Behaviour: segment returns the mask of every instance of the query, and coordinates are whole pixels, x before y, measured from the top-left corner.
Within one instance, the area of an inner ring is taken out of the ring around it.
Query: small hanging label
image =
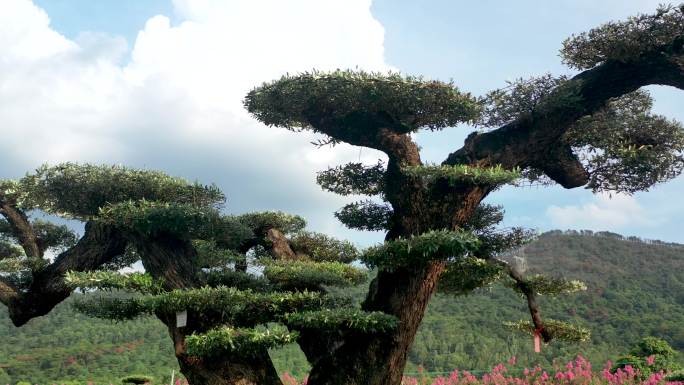
[[[184,311],[176,313],[176,327],[181,328],[179,327],[183,327],[187,325],[187,310],[184,310]]]
[[[535,330],[534,335],[534,350],[536,353],[540,353],[541,349],[541,343],[540,332],[539,330]]]

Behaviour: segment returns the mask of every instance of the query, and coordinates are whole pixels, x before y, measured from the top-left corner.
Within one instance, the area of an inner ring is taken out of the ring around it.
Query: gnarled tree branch
[[[550,94],[532,113],[523,115],[516,120],[493,131],[470,135],[462,148],[450,154],[442,164],[470,164],[480,166],[490,166],[500,164],[507,168],[519,167],[523,168],[530,167],[540,169],[565,188],[580,187],[588,182],[588,175],[577,158],[568,147],[559,144],[564,133],[581,117],[595,113],[604,106],[609,99],[621,96],[648,85],[668,85],[684,90],[684,69],[678,60],[684,53],[682,38],[672,44],[644,55],[637,60],[628,62],[608,61],[591,69],[582,72],[571,79],[557,91]],[[573,101],[562,100],[563,94],[568,92]],[[558,98],[558,103],[554,103],[553,98]]]
[[[76,245],[60,254],[55,261],[41,270],[34,273],[32,282],[26,290],[19,291],[18,294],[8,299],[7,304],[10,318],[15,326],[21,326],[33,318],[47,314],[51,309],[69,296],[72,290],[64,284],[64,276],[67,271],[88,271],[93,270],[110,261],[115,257],[124,253],[126,241],[120,232],[112,226],[94,222],[87,222],[85,229],[85,234]]]
[[[7,202],[0,200],[0,214],[5,217],[18,241],[24,250],[25,253],[28,258],[42,258],[43,254],[41,251],[37,237],[26,215],[20,210],[14,207]]]

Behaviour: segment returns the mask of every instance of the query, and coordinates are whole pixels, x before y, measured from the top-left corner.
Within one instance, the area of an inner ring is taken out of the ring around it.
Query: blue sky
[[[17,177],[42,163],[69,160],[125,164],[160,169],[207,183],[215,182],[228,193],[228,211],[236,212],[265,209],[279,209],[304,215],[316,229],[346,237],[362,244],[380,240],[382,235],[344,230],[331,215],[348,200],[320,191],[313,182],[315,170],[357,159],[372,162],[379,154],[343,146],[313,151],[308,144],[311,136],[292,134],[260,126],[235,107],[245,89],[289,71],[358,67],[373,70],[397,69],[405,73],[453,81],[462,89],[478,95],[505,85],[505,81],[547,73],[572,74],[561,62],[557,52],[565,38],[607,21],[654,10],[660,0],[593,0],[449,1],[375,0],[321,1],[261,1],[255,6],[233,1],[145,0],[94,1],[77,0],[9,0],[16,14],[3,25],[22,39],[0,43],[0,55],[9,53],[8,69],[0,80],[10,85],[0,92],[0,100],[12,100],[11,111],[0,110],[0,123],[20,137],[15,145],[31,151],[11,151],[0,154],[0,162],[9,166],[0,171],[0,177]],[[682,225],[684,177],[629,198],[596,196],[583,189],[539,188],[506,188],[491,195],[488,201],[505,205],[508,224],[539,228],[588,228],[684,243]],[[460,127],[417,135],[425,160],[437,162],[459,147],[470,128]],[[684,122],[684,92],[653,87],[657,112]],[[12,79],[23,79],[29,86],[12,89]],[[49,21],[41,19],[41,8]]]

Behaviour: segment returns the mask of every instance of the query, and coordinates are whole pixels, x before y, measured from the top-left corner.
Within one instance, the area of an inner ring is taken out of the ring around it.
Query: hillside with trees
[[[501,327],[502,322],[526,318],[528,310],[510,289],[496,285],[490,289],[481,289],[470,295],[455,297],[438,294],[430,306],[409,356],[408,372],[415,372],[420,364],[428,371],[448,371],[457,367],[474,370],[484,370],[515,355],[522,364],[538,364],[550,368],[555,357],[560,363],[581,353],[598,365],[625,352],[642,337],[650,335],[664,338],[680,351],[684,349],[684,245],[646,242],[609,233],[551,231],[544,234],[517,254],[525,257],[529,270],[562,275],[584,281],[588,287],[586,291],[563,297],[542,299],[542,308],[549,317],[582,325],[592,330],[592,337],[588,343],[572,344],[555,341],[543,347],[540,355],[533,353],[532,338]],[[93,319],[72,310],[70,305],[81,296],[75,295],[46,316],[36,318],[20,329],[11,326],[5,309],[0,309],[0,383],[28,382],[37,383],[70,380],[110,382],[132,373],[149,374],[160,380],[168,379],[172,368],[178,369],[164,326],[156,319],[148,318],[121,323]],[[305,358],[295,345],[270,351],[279,371],[287,371],[301,377],[308,368]],[[366,288],[358,287],[359,297]],[[541,270],[542,266],[555,268]]]
[[[246,111],[264,125],[319,135],[312,143],[319,147],[341,143],[378,150],[387,156],[377,164],[349,163],[318,172],[317,183],[325,190],[343,196],[367,196],[366,200],[348,203],[334,214],[348,229],[385,231],[384,242],[359,252],[347,242],[306,230],[303,218],[276,212],[225,215],[226,196],[216,186],[194,183],[156,171],[71,163],[43,166],[21,178],[0,181],[0,300],[16,328],[47,314],[79,288],[125,290],[129,297],[106,296],[76,302],[74,308],[92,317],[121,321],[154,315],[166,326],[179,367],[192,385],[283,385],[268,350],[297,342],[311,366],[308,385],[399,385],[431,300],[438,293],[465,296],[499,281],[514,293],[489,295],[502,303],[485,308],[460,302],[452,324],[424,345],[438,354],[437,342],[451,354],[447,333],[455,333],[460,344],[470,336],[493,336],[478,328],[508,326],[533,336],[536,352],[543,343],[588,342],[590,334],[581,316],[610,325],[614,333],[596,337],[598,341],[626,340],[621,320],[659,325],[682,324],[665,316],[679,312],[680,297],[656,297],[652,287],[663,288],[663,272],[681,272],[680,265],[657,270],[656,255],[640,256],[649,267],[628,259],[627,251],[616,255],[593,277],[592,297],[578,297],[569,305],[548,301],[549,311],[541,309],[549,297],[587,290],[577,275],[622,248],[592,250],[581,243],[535,260],[527,246],[535,232],[522,228],[500,228],[504,209],[483,202],[504,185],[555,184],[567,189],[584,187],[595,193],[636,193],[676,178],[684,171],[684,130],[682,124],[656,113],[647,86],[658,85],[684,89],[684,4],[659,6],[653,13],[638,15],[567,37],[559,53],[564,64],[576,72],[573,76],[548,74],[510,82],[507,86],[477,97],[454,84],[410,75],[349,70],[299,72],[258,84],[242,99]],[[438,164],[425,162],[414,134],[465,126],[475,129]],[[358,303],[330,287],[350,287],[365,280],[367,273],[352,262],[359,261],[376,272]],[[77,235],[63,225],[40,218],[41,213],[82,222],[85,231]],[[120,274],[116,269],[141,261],[146,274]],[[463,352],[496,357],[480,343],[472,343]],[[528,269],[518,255],[506,260],[507,252],[524,248],[533,269]],[[526,304],[528,317],[516,316],[517,302]],[[605,234],[590,239],[634,243]],[[650,272],[659,275],[641,287],[641,278]],[[433,354],[414,357],[420,363],[433,358]],[[497,344],[508,347],[516,342],[503,339]],[[609,305],[617,307],[613,314],[606,314]],[[468,359],[468,366],[486,364]],[[487,302],[473,296],[475,305]]]

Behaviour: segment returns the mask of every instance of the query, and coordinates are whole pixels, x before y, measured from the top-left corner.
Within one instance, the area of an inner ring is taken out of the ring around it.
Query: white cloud
[[[317,150],[309,144],[313,137],[307,134],[294,134],[282,129],[265,127],[249,117],[242,107],[242,98],[253,87],[282,75],[314,69],[358,68],[383,71],[391,68],[384,60],[384,29],[370,12],[371,0],[315,0],[203,1],[173,0],[181,24],[171,25],[168,18],[160,15],[149,19],[133,45],[129,62],[121,65],[122,55],[128,51],[124,39],[86,32],[73,42],[50,28],[48,15],[28,0],[5,0],[0,15],[0,125],[3,135],[3,150],[0,154],[0,163],[14,167],[0,171],[0,177],[16,177],[44,162],[79,161],[118,163],[162,169],[171,173],[201,178],[203,182],[217,182],[229,195],[229,209],[240,211],[256,208],[289,208],[333,222],[331,212],[339,206],[340,199],[321,192],[314,182],[314,170],[359,158],[358,150],[348,146]],[[376,160],[381,155],[364,149],[364,159]]]
[[[652,217],[648,211],[643,208],[633,196],[621,194],[599,194],[594,196],[593,201],[580,206],[576,205],[560,206],[553,205],[547,208],[546,214],[556,228],[589,229],[601,230],[605,229],[616,230],[631,227],[650,227],[658,225],[661,221]]]

